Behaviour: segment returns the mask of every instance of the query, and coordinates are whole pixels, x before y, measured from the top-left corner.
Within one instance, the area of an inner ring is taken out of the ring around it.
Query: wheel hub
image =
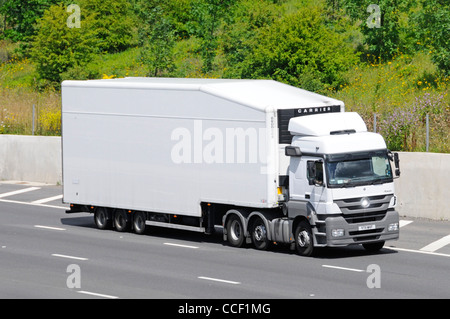
[[[299,232],[298,237],[298,243],[300,247],[305,247],[309,246],[311,241],[310,242],[310,237],[307,231],[305,230],[303,230]]]

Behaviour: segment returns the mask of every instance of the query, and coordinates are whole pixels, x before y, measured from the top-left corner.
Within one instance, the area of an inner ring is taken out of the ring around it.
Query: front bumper
[[[352,245],[353,244],[363,244],[391,240],[395,240],[399,238],[399,216],[397,211],[393,210],[388,210],[382,220],[376,221],[371,221],[356,223],[348,223],[343,216],[329,217],[325,218],[326,242],[326,246],[332,247]],[[397,223],[397,229],[389,231],[388,229],[389,225]],[[334,234],[339,233],[343,236],[337,237],[333,236],[333,230],[335,230]]]

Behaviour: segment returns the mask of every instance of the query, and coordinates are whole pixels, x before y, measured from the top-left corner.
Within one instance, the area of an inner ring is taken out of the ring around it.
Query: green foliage
[[[238,78],[242,77],[248,66],[250,56],[258,44],[261,31],[269,27],[277,20],[281,18],[283,9],[269,0],[242,0],[235,6],[233,14],[233,20],[229,23],[224,24],[221,33],[220,43],[221,49],[226,58],[227,65],[222,76],[229,78]]]
[[[192,10],[194,21],[196,22],[196,26],[194,30],[195,34],[198,38],[202,39],[201,54],[204,60],[203,69],[205,73],[212,71],[213,67],[213,63],[218,47],[218,37],[217,32],[223,23],[225,23],[229,18],[229,10],[237,0],[193,0],[193,12]]]
[[[259,78],[270,78],[314,91],[321,91],[330,86],[334,87],[344,82],[342,74],[349,66],[356,62],[356,56],[350,46],[345,43],[343,36],[332,29],[326,26],[324,15],[325,11],[323,6],[319,5],[302,6],[294,13],[286,15],[272,23],[269,27],[263,28],[258,37],[257,45],[244,61],[246,67],[242,68],[243,72],[242,77]]]
[[[32,59],[36,64],[36,69],[40,79],[40,85],[51,85],[57,87],[62,80],[71,78],[80,79],[96,78],[99,74],[94,70],[85,68],[86,64],[95,58],[99,52],[118,52],[136,44],[135,25],[130,5],[126,0],[80,0],[79,4],[81,16],[80,27],[69,27],[67,21],[71,13],[66,11],[67,7],[62,4],[51,6],[39,21],[37,26],[38,32],[33,38],[31,54]]]
[[[25,1],[11,0],[5,0],[0,3],[0,12],[4,17],[4,21],[6,25],[4,25],[4,37],[13,40],[14,42],[26,40],[35,33],[35,21],[42,16],[43,12],[53,4],[57,3],[59,0],[29,0]]]
[[[97,44],[100,52],[105,51],[110,53],[122,51],[136,44],[137,40],[135,36],[136,30],[136,19],[132,13],[131,6],[127,0],[79,0],[79,4],[81,9],[81,14],[90,15],[94,16],[92,23],[88,25],[92,32],[95,32],[98,40]]]
[[[418,50],[428,50],[432,55],[432,59],[443,73],[448,76],[450,75],[450,2],[445,0],[421,0],[420,3],[423,9],[416,11],[412,18],[414,29],[416,44]]]
[[[93,55],[97,50],[98,44],[96,37],[96,32],[92,27],[94,19],[92,15],[82,14],[83,20],[81,28],[68,28],[66,19],[70,16],[63,4],[51,6],[44,14],[38,23],[38,33],[34,36],[31,51],[31,57],[36,65],[36,70],[43,85],[49,85],[58,86],[62,79],[61,75],[71,68],[82,66],[92,59]]]
[[[0,0],[0,90],[2,105],[0,115],[0,133],[30,133],[30,111],[37,94],[52,97],[47,101],[41,100],[37,116],[38,134],[60,134],[58,128],[60,101],[58,90],[61,81],[67,79],[89,79],[140,76],[239,78],[270,78],[343,100],[348,111],[356,111],[362,115],[369,129],[373,129],[373,115],[377,113],[378,127],[392,150],[424,151],[425,114],[429,115],[431,126],[430,146],[433,151],[448,152],[450,51],[450,1],[444,0],[153,0]],[[66,11],[68,4],[78,4],[81,9],[81,29],[69,28],[66,21],[71,13]],[[368,9],[373,3],[379,6],[381,19],[379,27],[367,27],[372,13]],[[48,110],[44,107],[49,101],[53,105]],[[57,90],[49,96],[53,86]]]
[[[139,38],[141,49],[141,60],[146,66],[148,76],[152,76],[165,75],[173,69],[173,55],[172,51],[175,43],[174,28],[171,23],[170,18],[165,13],[164,3],[162,4],[158,1],[146,1],[141,3],[141,10],[139,16],[141,21],[139,31]]]
[[[365,42],[368,46],[368,53],[375,57],[375,61],[384,60],[382,61],[389,60],[398,52],[400,41],[398,1],[396,0],[384,0],[379,1],[380,15],[380,26],[378,27],[371,26],[366,20],[361,26],[362,32],[365,36]]]

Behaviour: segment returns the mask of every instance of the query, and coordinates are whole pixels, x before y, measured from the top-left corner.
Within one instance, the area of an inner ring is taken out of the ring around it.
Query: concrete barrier
[[[0,135],[0,180],[13,180],[37,182],[51,184],[60,184],[62,181],[61,138],[57,137],[29,136]]]
[[[399,152],[400,158],[401,177],[395,180],[396,193],[398,200],[397,209],[401,216],[426,218],[438,220],[450,220],[450,154],[422,153],[415,153]],[[51,184],[62,184],[61,137],[0,135],[0,180],[13,180],[37,182]]]
[[[438,220],[450,220],[450,154],[428,153],[421,153],[417,152],[411,153],[403,152],[399,152],[401,174],[400,178],[395,180],[395,188],[398,200],[397,209],[401,216],[426,218]]]

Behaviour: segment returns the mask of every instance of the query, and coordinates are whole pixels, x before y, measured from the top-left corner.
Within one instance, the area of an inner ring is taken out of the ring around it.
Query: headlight
[[[388,227],[388,231],[398,231],[399,229],[399,223],[391,223],[393,224],[389,224]]]
[[[340,237],[344,236],[344,229],[332,229],[331,233],[332,237]]]

